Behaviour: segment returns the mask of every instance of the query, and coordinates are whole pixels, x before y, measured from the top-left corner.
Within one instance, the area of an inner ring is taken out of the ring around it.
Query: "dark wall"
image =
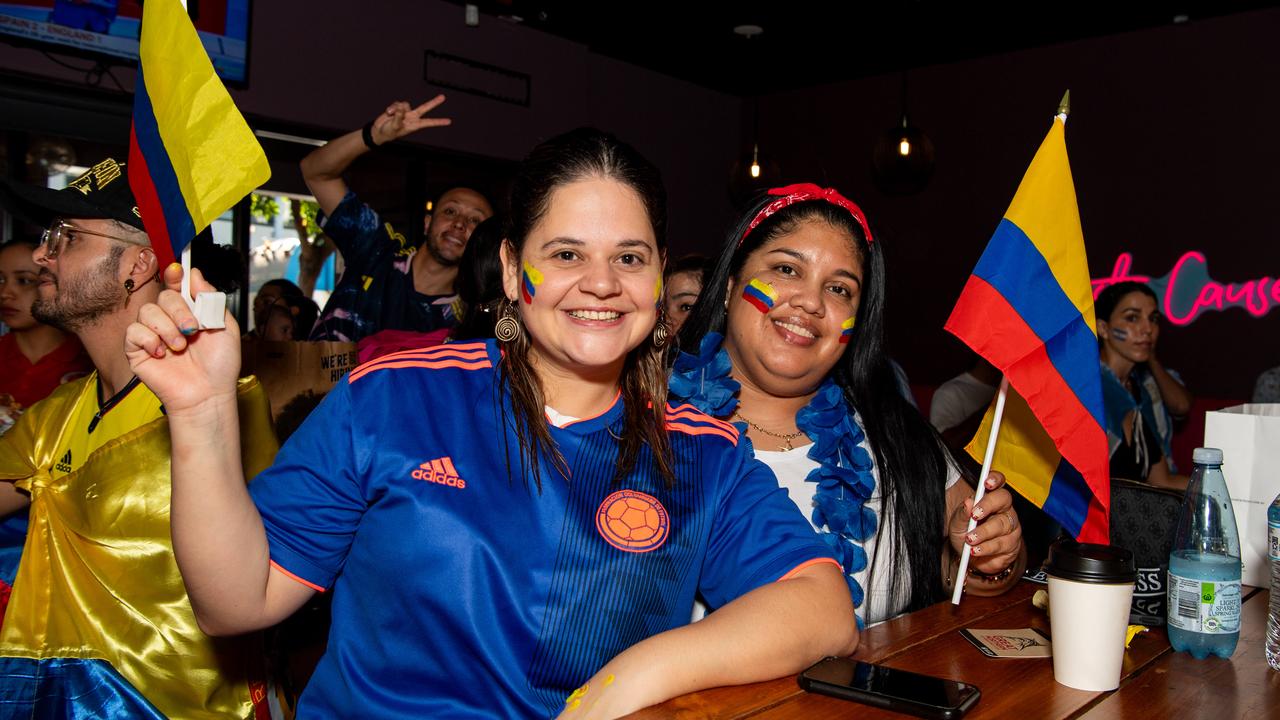
[[[813,180],[839,187],[862,205],[884,237],[890,267],[890,344],[914,383],[936,384],[965,369],[963,347],[941,329],[969,273],[1011,199],[1025,169],[1046,132],[1064,90],[1071,89],[1072,107],[1067,140],[1091,271],[1095,278],[1109,275],[1118,252],[1133,252],[1135,273],[1163,277],[1186,250],[1206,252],[1211,276],[1226,283],[1280,275],[1280,219],[1275,210],[1280,192],[1280,142],[1273,128],[1280,111],[1279,11],[1272,10],[1102,38],[909,72],[909,107],[912,123],[924,129],[937,147],[936,173],[922,194],[893,198],[876,191],[870,177],[870,150],[879,135],[900,120],[900,75],[884,76],[767,97],[761,100],[761,143],[777,156],[787,180]],[[1258,319],[1237,308],[1205,315],[1187,327],[1164,326],[1158,353],[1167,366],[1180,370],[1198,395],[1245,399],[1258,372],[1280,364],[1280,310]]]
[[[739,151],[741,100],[594,54],[587,47],[485,15],[476,29],[464,26],[462,7],[436,0],[352,3],[348,0],[314,0],[305,2],[254,2],[249,88],[232,92],[241,111],[253,119],[307,129],[321,138],[361,126],[395,99],[422,101],[441,91],[423,80],[424,51],[432,50],[526,73],[532,77],[531,104],[523,107],[457,91],[445,91],[449,99],[440,111],[455,121],[451,127],[420,133],[411,141],[447,151],[503,160],[518,160],[540,140],[580,125],[596,125],[630,142],[662,169],[671,199],[670,241],[676,252],[709,236],[718,236],[733,214],[726,191],[728,169]],[[8,72],[79,82],[85,74],[63,68],[36,50],[0,44],[0,74]],[[132,89],[133,70],[123,66],[113,72],[125,89]],[[74,64],[90,65],[86,60],[63,58]]]

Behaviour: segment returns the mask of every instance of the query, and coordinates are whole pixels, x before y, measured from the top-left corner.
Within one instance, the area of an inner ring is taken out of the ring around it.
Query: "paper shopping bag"
[[[1240,536],[1243,566],[1242,583],[1257,587],[1269,587],[1270,580],[1267,553],[1267,509],[1280,490],[1280,404],[1246,404],[1206,413],[1205,447],[1221,448],[1224,455],[1223,471],[1233,503],[1233,507]]]

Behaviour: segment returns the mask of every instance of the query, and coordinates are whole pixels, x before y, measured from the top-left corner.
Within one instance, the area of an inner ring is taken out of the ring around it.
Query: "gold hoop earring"
[[[521,330],[517,312],[513,303],[508,300],[502,304],[501,316],[494,326],[494,335],[500,342],[510,343],[517,339]]]

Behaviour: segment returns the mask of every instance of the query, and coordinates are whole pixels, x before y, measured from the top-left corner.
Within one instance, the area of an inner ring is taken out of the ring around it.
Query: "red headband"
[[[813,200],[821,200],[838,206],[848,211],[862,228],[869,246],[873,240],[866,218],[859,206],[846,198],[833,188],[824,189],[812,183],[800,183],[768,190],[769,195],[782,197],[764,207],[753,219],[739,242],[739,246],[756,227],[773,214],[793,204]]]

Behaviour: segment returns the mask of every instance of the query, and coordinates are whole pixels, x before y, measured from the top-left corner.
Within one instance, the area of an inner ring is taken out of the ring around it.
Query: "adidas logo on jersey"
[[[60,472],[67,473],[72,472],[72,455],[69,448],[64,455],[55,465],[55,469]]]
[[[412,471],[411,476],[415,479],[461,489],[466,488],[466,481],[459,477],[450,457],[446,456],[441,458],[423,463],[416,469]]]

